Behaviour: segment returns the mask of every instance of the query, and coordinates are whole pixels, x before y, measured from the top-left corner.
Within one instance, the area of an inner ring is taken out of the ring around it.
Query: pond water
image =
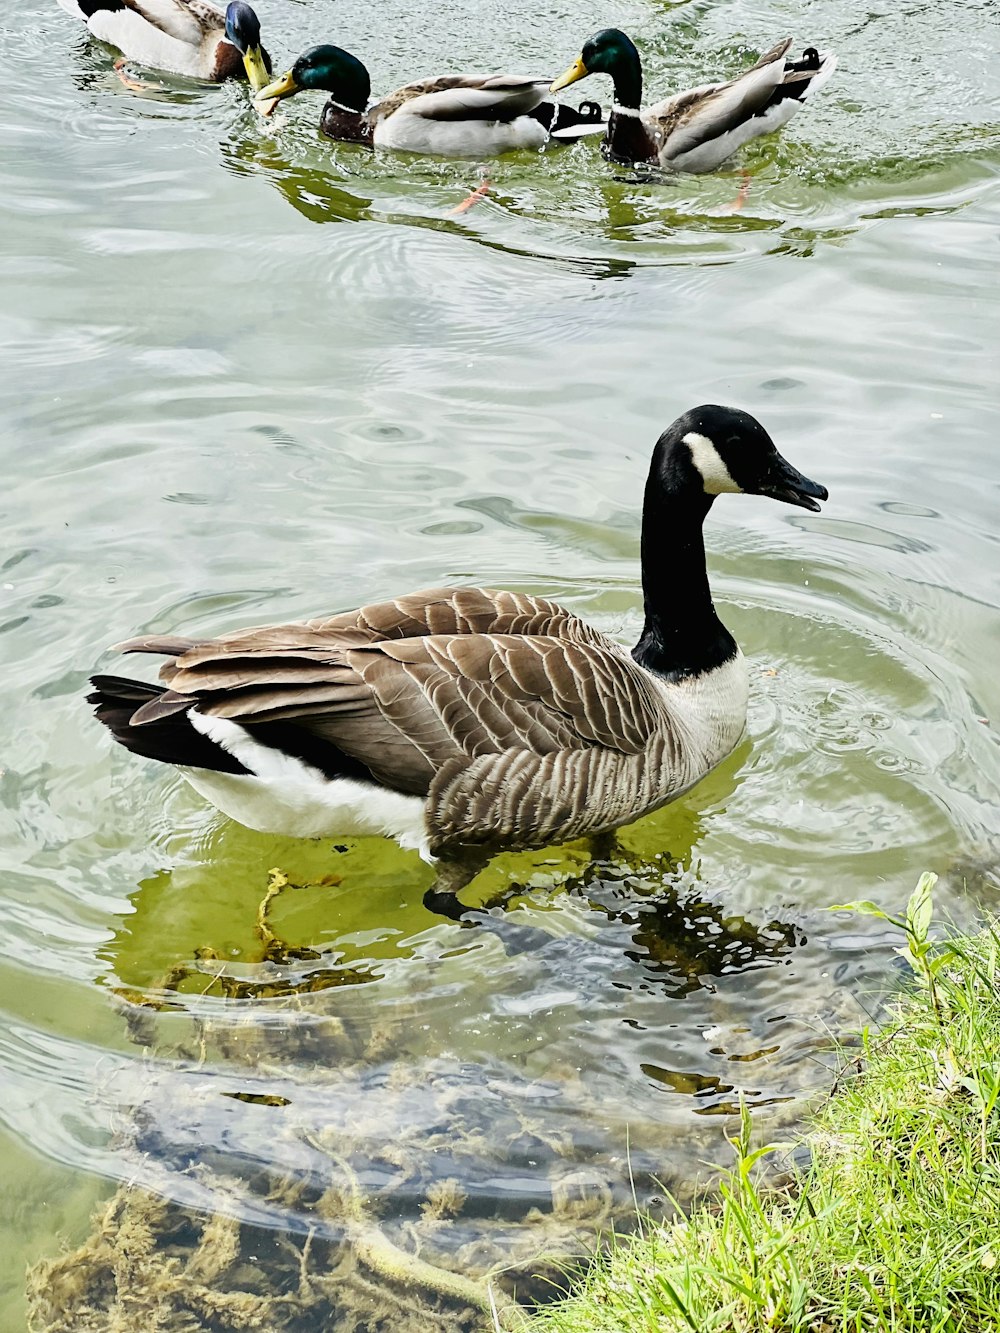
[[[472,1276],[506,1262],[529,1288],[539,1250],[567,1254],[664,1185],[685,1199],[727,1155],[724,1133],[742,1096],[763,1134],[784,1134],[830,1083],[830,1040],[864,1020],[896,973],[893,933],[829,907],[859,897],[898,910],[922,869],[940,873],[939,907],[965,925],[996,904],[1000,880],[1000,567],[996,398],[1000,360],[1000,80],[996,4],[751,0],[566,5],[260,0],[265,37],[279,67],[313,40],[336,40],[367,58],[377,89],[444,67],[561,71],[596,27],[622,25],[643,47],[650,94],[736,70],[784,33],[839,51],[836,78],[783,133],[743,154],[754,179],[745,209],[728,214],[739,172],[654,183],[603,163],[594,144],[490,164],[488,197],[464,214],[449,213],[479,181],[478,164],[375,157],[318,138],[319,97],[299,96],[262,124],[240,88],[205,89],[173,79],[145,94],[122,86],[102,49],[51,3],[23,0],[3,14],[2,431],[0,883],[0,1330],[25,1328],[25,1268],[89,1238],[93,1211],[126,1180],[204,1215],[225,1215],[298,1264],[307,1238],[362,1250],[359,1320],[380,1308],[374,1243]],[[706,533],[716,604],[746,653],[752,680],[749,739],[683,800],[624,832],[615,864],[590,868],[583,846],[499,859],[464,895],[479,902],[502,892],[526,943],[438,920],[420,904],[430,873],[415,857],[374,841],[306,844],[254,834],[219,818],[170,773],[113,748],[81,700],[89,671],[117,667],[106,646],[143,628],[197,633],[331,612],[428,584],[478,582],[549,595],[629,643],[639,627],[638,539],[642,483],[655,437],[682,409],[707,400],[755,412],[794,464],[831,490],[822,516],[744,498],[716,504]]]

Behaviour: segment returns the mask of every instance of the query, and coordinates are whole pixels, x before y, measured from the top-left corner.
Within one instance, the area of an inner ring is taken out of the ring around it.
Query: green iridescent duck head
[[[346,110],[362,114],[367,107],[371,89],[369,73],[360,60],[341,48],[327,44],[312,47],[302,53],[287,73],[261,90],[257,95],[258,101],[279,100],[305,90],[319,90],[327,92],[336,104]]]
[[[631,109],[636,109],[641,105],[642,83],[641,60],[637,49],[629,37],[619,29],[604,29],[588,39],[576,61],[551,85],[550,92],[556,92],[592,74],[607,74],[614,82],[616,104]]]

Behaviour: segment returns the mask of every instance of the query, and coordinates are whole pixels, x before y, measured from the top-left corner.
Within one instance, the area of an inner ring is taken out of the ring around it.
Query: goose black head
[[[710,503],[720,493],[737,493],[763,495],[816,512],[828,497],[828,489],[804,476],[780,454],[767,432],[755,418],[742,410],[714,405],[703,405],[684,414],[673,423],[659,440],[659,483],[673,490],[698,488]]]
[[[312,47],[303,52],[284,76],[262,89],[258,96],[260,100],[281,99],[306,89],[322,90],[328,92],[335,103],[347,110],[363,114],[367,106],[371,89],[369,73],[361,61],[343,49],[332,45],[325,44]]]
[[[241,53],[248,78],[256,94],[268,83],[271,71],[270,60],[261,43],[261,32],[259,19],[252,7],[243,0],[231,0],[227,8],[225,18],[225,36],[227,41]]]

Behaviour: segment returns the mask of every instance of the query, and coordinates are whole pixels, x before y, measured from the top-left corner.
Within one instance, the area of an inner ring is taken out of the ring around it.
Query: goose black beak
[[[821,511],[819,501],[826,501],[829,493],[825,487],[807,478],[790,464],[779,454],[775,454],[769,474],[759,489],[759,493],[783,502],[815,512]]]

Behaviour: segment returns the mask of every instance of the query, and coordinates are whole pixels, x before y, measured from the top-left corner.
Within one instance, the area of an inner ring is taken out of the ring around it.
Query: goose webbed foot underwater
[[[257,92],[271,77],[271,61],[261,42],[259,17],[245,0],[233,0],[224,12],[206,0],[57,0],[63,10],[84,23],[95,37],[119,49],[126,58],[149,67],[215,83],[246,78]]]
[[[457,896],[489,863],[489,853],[473,853],[458,860],[437,862],[435,880],[423,896],[423,904],[428,911],[464,926],[482,926],[497,934],[510,952],[523,952],[551,941],[550,933],[532,926],[511,922],[508,914],[511,902],[522,897],[527,891],[524,884],[514,881],[506,885],[479,906],[466,906]],[[596,869],[618,864],[627,857],[613,830],[586,838],[590,857],[586,873],[593,873]]]
[[[429,913],[446,919],[464,928],[484,932],[497,938],[507,956],[537,953],[553,943],[554,937],[549,931],[529,923],[526,913],[509,911],[510,901],[525,894],[524,886],[516,883],[509,885],[480,906],[466,906],[457,895],[489,862],[489,855],[483,854],[458,861],[439,862],[435,879],[423,896],[423,905]]]
[[[497,852],[541,848],[583,837],[602,837],[681,796],[731,752],[744,732],[748,697],[748,675],[738,646],[715,612],[708,580],[702,526],[717,496],[725,493],[762,495],[815,512],[828,492],[786,462],[759,421],[739,409],[706,405],[682,414],[657,440],[645,488],[641,537],[643,631],[631,652],[554,602],[524,593],[469,587],[429,589],[324,618],[238,630],[210,640],[155,634],[128,640],[118,650],[161,655],[160,686],[111,675],[95,675],[90,701],[118,744],[141,756],[174,766],[217,809],[251,829],[298,837],[387,836],[439,866],[429,905],[451,917],[465,914],[456,893]]]
[[[285,75],[264,87],[256,97],[261,114],[270,115],[278,101],[310,89],[329,93],[320,121],[320,131],[333,140],[422,154],[453,157],[491,156],[518,149],[541,149],[548,144],[605,132],[605,117],[597,102],[584,102],[578,110],[546,99],[550,80],[513,75],[447,75],[413,81],[372,103],[369,71],[355,55],[328,43],[304,50]]]
[[[830,77],[836,66],[835,54],[809,46],[798,59],[788,55],[793,39],[781,40],[753,66],[727,82],[707,84],[675,94],[641,111],[643,76],[640,54],[631,39],[619,29],[605,29],[588,39],[576,61],[551,85],[550,91],[557,92],[593,74],[605,74],[613,80],[614,99],[602,150],[611,161],[626,163],[648,163],[673,172],[704,173],[716,170],[740,147],[758,136],[779,130]]]
[[[479,906],[466,906],[457,895],[489,864],[490,854],[473,852],[457,860],[437,862],[435,880],[423,895],[423,905],[430,913],[444,917],[464,927],[480,927],[497,936],[509,954],[530,952],[551,943],[552,937],[548,931],[510,918],[510,903],[526,894],[525,885],[515,881],[508,884]],[[619,863],[626,856],[613,830],[587,838],[590,860],[586,870],[591,873],[597,868]]]
[[[423,896],[423,903],[426,909],[433,914],[442,916],[459,923],[467,918],[471,920],[476,914],[476,910],[465,906],[458,897],[459,892],[468,885],[488,863],[489,855],[473,853],[456,859],[442,860],[437,863],[435,879]]]

